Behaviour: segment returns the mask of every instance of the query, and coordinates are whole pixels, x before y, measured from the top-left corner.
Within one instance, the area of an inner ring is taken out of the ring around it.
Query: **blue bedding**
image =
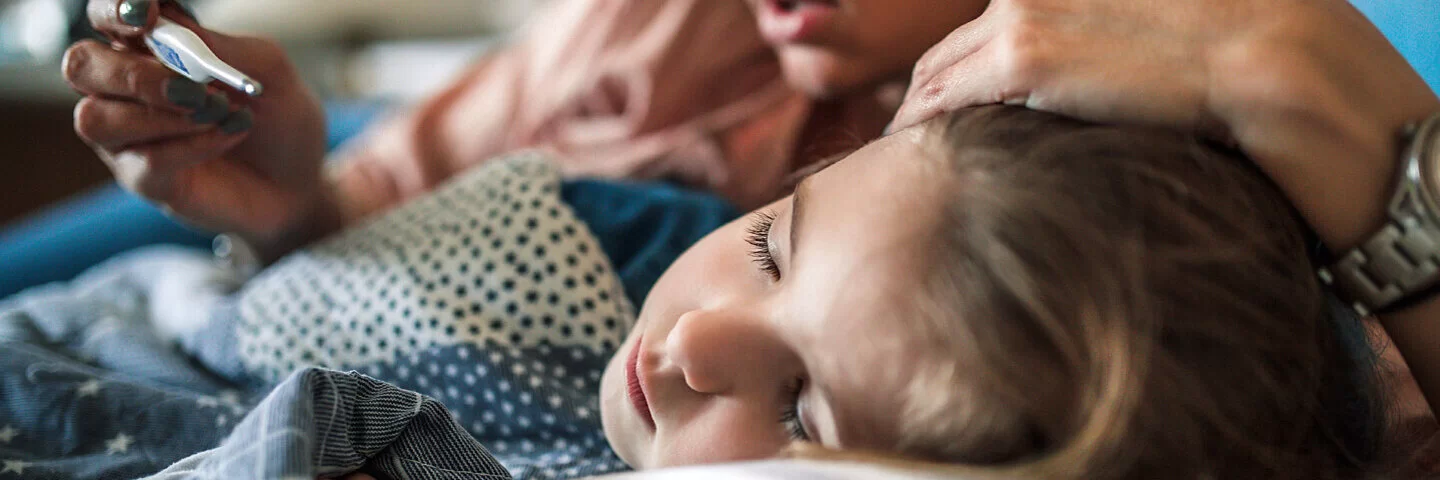
[[[156,478],[305,478],[364,469],[390,478],[511,478],[505,467],[451,418],[453,414],[433,398],[358,374],[315,368],[300,369],[275,387],[226,381],[198,364],[178,346],[164,339],[151,323],[155,310],[145,303],[159,285],[146,271],[158,266],[182,269],[187,258],[202,268],[203,255],[184,252],[151,250],[104,265],[69,285],[53,285],[0,303],[0,424],[0,479],[137,478],[155,474]]]
[[[595,385],[609,353],[545,343],[522,348],[489,341],[426,345],[400,352],[385,362],[342,366],[351,372],[305,367],[277,379],[243,368],[234,326],[241,280],[214,264],[206,253],[165,246],[122,256],[94,268],[72,281],[33,289],[0,302],[0,479],[140,478],[309,478],[359,470],[390,478],[569,478],[624,469],[604,442],[593,406]],[[625,295],[636,302],[680,251],[737,214],[720,200],[665,186],[606,182],[569,182],[557,193],[594,236]],[[458,222],[437,214],[414,216],[425,221]],[[333,259],[335,251],[320,249],[314,258]]]

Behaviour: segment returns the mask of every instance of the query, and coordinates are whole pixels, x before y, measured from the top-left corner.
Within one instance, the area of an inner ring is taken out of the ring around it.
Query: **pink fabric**
[[[776,56],[760,38],[745,2],[709,0],[559,0],[536,18],[511,45],[480,60],[453,85],[404,116],[380,126],[357,148],[348,150],[337,172],[337,185],[351,214],[368,214],[424,192],[455,173],[504,152],[526,148],[550,148],[559,154],[565,175],[651,179],[666,178],[718,192],[745,208],[760,205],[782,194],[787,175],[803,164],[794,158],[815,105],[784,83]],[[876,132],[889,115],[882,109],[865,109]]]

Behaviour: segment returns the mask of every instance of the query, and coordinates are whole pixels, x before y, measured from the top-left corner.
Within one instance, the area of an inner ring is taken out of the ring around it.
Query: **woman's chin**
[[[780,62],[787,82],[793,88],[814,99],[823,100],[845,95],[870,84],[879,83],[880,79],[866,69],[863,63],[843,58],[829,49],[821,47],[801,45],[779,47]]]

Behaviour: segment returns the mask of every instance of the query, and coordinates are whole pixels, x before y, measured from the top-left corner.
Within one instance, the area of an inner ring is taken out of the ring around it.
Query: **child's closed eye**
[[[747,228],[747,243],[751,246],[750,255],[758,267],[775,281],[779,281],[781,277],[780,269],[774,258],[770,240],[770,233],[776,218],[774,211],[762,210],[753,214],[751,220],[751,226]]]
[[[799,401],[805,385],[804,379],[797,377],[786,386],[786,397],[781,412],[780,423],[786,427],[787,432],[792,440],[799,441],[810,441],[811,438],[807,431],[800,413]]]

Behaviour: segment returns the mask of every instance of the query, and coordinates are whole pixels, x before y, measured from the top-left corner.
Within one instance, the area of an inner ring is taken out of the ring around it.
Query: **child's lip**
[[[655,421],[645,392],[644,377],[641,373],[639,366],[639,359],[643,343],[643,334],[637,340],[626,362],[627,388],[627,395],[631,403],[652,432],[656,429]]]
[[[835,1],[819,0],[758,0],[755,10],[762,35],[767,41],[773,44],[803,43],[814,39],[820,31],[824,24],[829,22],[838,11],[838,5]]]

